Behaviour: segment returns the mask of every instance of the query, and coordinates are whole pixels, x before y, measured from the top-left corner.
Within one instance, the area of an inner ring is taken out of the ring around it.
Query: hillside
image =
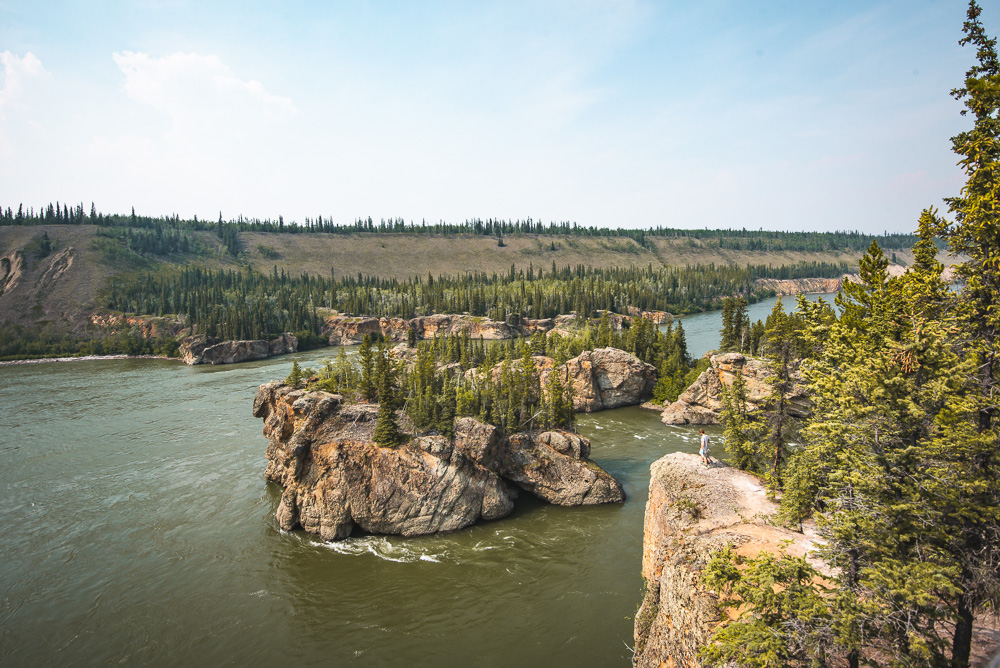
[[[627,237],[591,237],[571,235],[510,235],[501,248],[494,237],[479,235],[386,234],[375,232],[333,235],[244,232],[239,235],[239,258],[229,254],[215,232],[187,231],[194,252],[176,253],[161,257],[143,257],[125,249],[120,242],[100,233],[107,229],[89,225],[0,226],[0,323],[43,325],[84,334],[89,324],[88,316],[101,306],[100,294],[110,277],[124,274],[153,272],[174,266],[199,266],[207,268],[250,268],[270,272],[274,267],[292,276],[307,274],[340,278],[361,274],[390,279],[404,279],[416,276],[458,275],[468,271],[508,272],[513,264],[518,269],[560,267],[582,265],[595,268],[627,267],[746,264],[794,265],[799,262],[857,262],[859,252],[741,251],[719,248],[718,244],[695,238],[656,238],[646,247]],[[51,251],[43,256],[40,249],[44,234],[50,239]],[[899,261],[910,262],[909,251],[896,251]]]

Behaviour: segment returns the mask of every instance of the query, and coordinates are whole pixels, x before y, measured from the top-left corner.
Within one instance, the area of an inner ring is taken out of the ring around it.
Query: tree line
[[[504,237],[521,235],[595,237],[630,239],[641,247],[652,249],[654,239],[661,238],[696,240],[721,249],[761,251],[863,251],[874,239],[885,249],[907,249],[916,241],[911,233],[886,233],[876,235],[855,231],[813,232],[795,232],[736,229],[686,229],[652,226],[643,229],[584,226],[567,221],[543,223],[530,217],[523,219],[472,218],[456,223],[441,221],[435,223],[407,221],[399,217],[375,220],[371,217],[357,219],[349,223],[338,223],[330,216],[305,217],[302,223],[294,221],[286,222],[281,215],[276,220],[238,216],[225,221],[220,211],[217,222],[196,217],[182,219],[179,215],[161,216],[136,215],[134,206],[129,214],[108,214],[98,211],[93,202],[86,212],[82,203],[71,205],[57,201],[36,208],[23,205],[0,207],[0,225],[93,225],[104,227],[143,229],[161,228],[181,231],[215,231],[224,241],[231,254],[236,255],[239,248],[238,241],[230,241],[228,237],[237,238],[240,232],[349,235],[367,233],[373,234],[440,235],[471,235],[495,237],[502,246]]]
[[[156,273],[112,278],[103,305],[112,310],[145,315],[180,315],[199,332],[217,338],[269,338],[288,331],[319,335],[321,326],[320,308],[356,315],[409,318],[436,313],[461,313],[500,320],[515,315],[541,319],[574,312],[583,317],[597,317],[601,311],[628,314],[632,308],[681,314],[716,309],[725,296],[737,294],[752,302],[774,294],[756,284],[756,278],[776,275],[838,275],[849,268],[844,264],[814,263],[778,268],[763,265],[733,266],[700,265],[680,268],[635,267],[604,269],[582,266],[557,268],[554,263],[548,272],[541,268],[515,269],[502,273],[471,272],[460,276],[429,276],[402,280],[359,275],[340,278],[309,275],[292,276],[275,267],[271,272],[190,267],[164,269]]]

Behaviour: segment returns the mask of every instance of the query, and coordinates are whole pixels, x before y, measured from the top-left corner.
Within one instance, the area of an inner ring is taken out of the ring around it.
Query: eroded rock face
[[[565,506],[624,501],[620,483],[588,459],[590,442],[577,435],[559,431],[504,437],[497,428],[467,417],[456,420],[454,439],[426,435],[394,448],[381,448],[372,442],[377,405],[345,405],[339,395],[293,389],[281,382],[260,386],[254,401],[254,416],[264,419],[264,433],[268,438],[266,478],[285,488],[276,515],[280,528],[287,530],[300,527],[329,541],[347,537],[355,526],[372,533],[410,536],[464,528],[481,519],[498,519],[512,512],[516,491],[504,478],[542,498]]]
[[[352,345],[360,343],[365,335],[380,335],[387,341],[398,342],[407,341],[409,329],[413,329],[417,339],[431,339],[436,336],[468,334],[472,339],[502,340],[523,336],[529,336],[537,332],[568,334],[580,323],[575,315],[561,315],[554,318],[530,319],[514,314],[502,321],[481,317],[457,314],[434,314],[410,319],[336,315],[327,318],[321,328],[321,334],[327,337],[330,345]],[[669,321],[672,316],[664,312],[646,312],[636,311],[634,317],[646,317],[658,324]],[[633,317],[611,314],[610,319],[611,326],[619,331],[632,321]]]
[[[578,412],[591,412],[641,403],[651,396],[656,383],[655,367],[640,360],[630,353],[614,348],[603,348],[584,352],[579,356],[568,361],[565,365],[556,367],[554,358],[543,356],[532,356],[540,387],[547,387],[550,375],[555,372],[564,386],[571,382],[573,387],[574,409]],[[493,382],[497,382],[501,374],[501,364],[491,370]],[[474,378],[480,371],[471,369],[465,373],[468,378]]]
[[[590,443],[579,435],[561,431],[549,431],[537,434],[520,433],[511,435],[499,466],[501,475],[525,490],[552,504],[568,506],[623,502],[625,498],[624,490],[619,482],[604,470],[589,461]]]
[[[184,362],[190,365],[201,364],[229,364],[264,359],[278,355],[297,352],[298,340],[294,335],[286,332],[279,337],[270,341],[262,340],[249,340],[210,342],[201,337],[187,337],[180,343],[179,350]]]
[[[634,665],[643,667],[676,666],[701,666],[696,653],[707,641],[720,623],[716,595],[700,586],[700,574],[714,551],[733,544],[741,555],[754,556],[763,551],[778,552],[787,539],[787,553],[794,556],[806,556],[816,548],[815,529],[810,525],[805,533],[796,533],[767,524],[767,517],[776,511],[776,505],[766,498],[765,489],[755,477],[717,462],[710,468],[704,468],[698,456],[686,453],[671,453],[652,464],[649,495],[645,513],[642,570],[647,587],[644,599],[636,616],[634,630],[635,646]]]
[[[603,348],[584,352],[579,356],[568,361],[561,369],[563,381],[572,380],[574,393],[574,406],[577,411],[590,412],[640,403],[651,395],[656,383],[656,372],[653,366],[643,362],[630,353],[614,348]],[[543,376],[543,384],[548,376]]]
[[[800,293],[834,293],[840,290],[846,277],[842,276],[835,278],[810,278],[788,279],[758,279],[754,282],[761,287],[774,290],[776,295],[796,295]]]
[[[711,367],[704,372],[679,396],[677,401],[667,406],[661,415],[661,422],[671,425],[696,424],[718,424],[723,404],[723,389],[731,386],[737,373],[741,373],[746,384],[748,409],[754,410],[771,394],[772,388],[768,381],[770,374],[766,361],[747,357],[739,353],[725,353],[711,356]],[[787,397],[790,414],[794,417],[803,418],[808,416],[809,404],[804,388],[797,385]]]

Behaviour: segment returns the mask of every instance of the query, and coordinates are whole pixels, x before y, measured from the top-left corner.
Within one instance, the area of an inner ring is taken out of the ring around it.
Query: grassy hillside
[[[853,252],[759,252],[724,250],[698,239],[652,238],[653,251],[628,238],[533,235],[518,235],[505,238],[505,247],[499,247],[495,238],[478,235],[409,235],[366,233],[346,235],[244,233],[240,235],[243,253],[255,269],[270,269],[273,265],[295,275],[301,272],[329,276],[332,268],[338,278],[359,273],[387,278],[403,279],[429,273],[454,275],[469,271],[506,272],[513,263],[517,269],[526,269],[531,265],[548,269],[554,261],[559,268],[581,264],[598,268],[633,266],[680,266],[702,264],[771,264],[777,266],[808,262],[856,262],[862,254]],[[909,252],[896,252],[900,260],[909,261]]]
[[[630,238],[519,234],[507,237],[502,248],[493,237],[478,235],[407,235],[361,232],[354,234],[287,234],[244,232],[239,235],[239,257],[232,257],[214,232],[188,230],[193,252],[146,258],[126,249],[118,240],[107,237],[100,227],[85,225],[0,226],[0,323],[32,324],[86,331],[89,315],[100,307],[100,293],[112,275],[151,272],[177,265],[194,265],[213,268],[250,266],[259,271],[269,271],[275,266],[291,275],[309,274],[340,278],[360,274],[399,279],[430,274],[458,275],[468,271],[507,272],[512,264],[517,268],[583,265],[598,268],[637,266],[678,266],[713,263],[717,265],[759,263],[779,266],[803,262],[856,262],[859,252],[764,252],[725,250],[708,241],[690,238],[655,238],[645,247]],[[52,247],[46,255],[40,250],[44,234]],[[896,251],[899,261],[910,262],[910,252]]]

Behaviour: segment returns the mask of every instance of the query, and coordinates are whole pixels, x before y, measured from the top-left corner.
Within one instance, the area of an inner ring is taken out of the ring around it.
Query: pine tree
[[[296,359],[294,360],[290,374],[285,378],[285,383],[297,389],[302,387],[303,382],[303,375]]]
[[[736,314],[735,310],[736,306],[735,300],[730,297],[725,297],[722,303],[722,325],[720,333],[720,337],[719,352],[727,352],[735,350],[738,342],[736,324],[735,320]]]
[[[961,554],[961,594],[957,602],[958,616],[953,641],[953,665],[968,664],[975,612],[987,605],[1000,606],[1000,592],[996,564],[1000,550],[997,479],[1000,475],[1000,450],[997,443],[996,426],[1000,413],[996,398],[1000,389],[1000,248],[1000,68],[995,39],[987,36],[980,19],[981,9],[974,0],[970,2],[960,44],[975,46],[977,62],[968,70],[964,84],[951,93],[966,106],[961,114],[973,116],[973,127],[951,138],[967,180],[959,196],[946,200],[955,218],[953,225],[942,222],[936,227],[947,240],[952,254],[969,258],[958,265],[956,273],[963,281],[962,300],[967,307],[958,315],[967,336],[964,355],[973,361],[975,371],[969,377],[974,405],[974,436],[970,436],[970,465],[965,478],[966,485],[986,485],[977,496],[979,512],[967,520],[957,546]]]
[[[387,354],[383,344],[380,344],[376,357],[376,387],[379,403],[373,439],[381,447],[393,447],[405,441],[404,435],[400,432],[395,412],[399,400],[396,387],[396,371]]]
[[[375,379],[375,357],[370,336],[366,333],[362,339],[358,354],[361,364],[361,371],[360,388],[363,398],[368,401],[374,401],[377,391]]]
[[[792,368],[796,355],[795,345],[791,319],[783,310],[782,301],[778,298],[767,321],[766,330],[767,345],[766,350],[770,375],[769,380],[772,390],[765,403],[763,414],[766,446],[769,452],[768,480],[771,487],[781,488],[782,470],[789,452],[788,445],[793,435],[792,419],[788,412],[787,397],[793,389]]]
[[[760,472],[761,468],[758,459],[755,424],[747,405],[748,395],[744,377],[741,368],[736,370],[735,376],[731,385],[723,390],[723,406],[720,415],[720,420],[724,427],[724,444],[731,464],[738,469],[753,472]]]

